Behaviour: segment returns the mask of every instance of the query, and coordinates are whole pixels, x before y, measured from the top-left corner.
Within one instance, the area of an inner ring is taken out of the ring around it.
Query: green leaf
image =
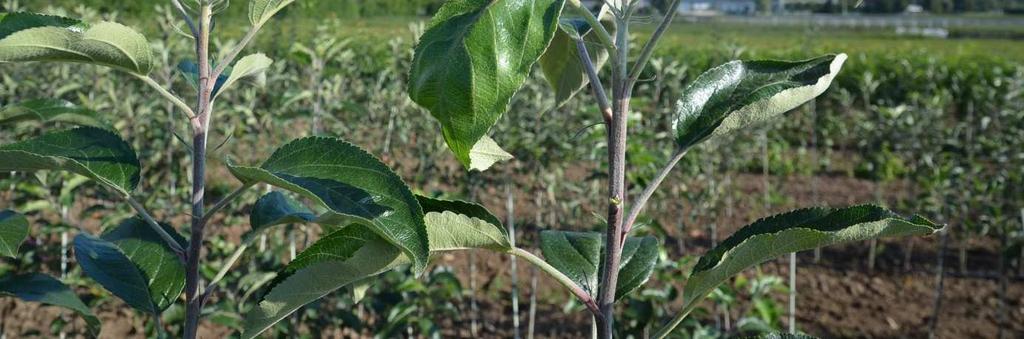
[[[269,20],[281,10],[295,1],[296,0],[250,0],[249,13],[250,23],[255,27],[261,27]]]
[[[776,118],[823,93],[829,86],[847,58],[845,54],[825,56],[805,61],[792,62],[774,61],[733,61],[712,69],[701,75],[685,90],[679,103],[673,121],[677,144],[683,148],[688,148],[712,137],[721,135]]]
[[[488,169],[495,163],[510,160],[515,157],[504,150],[491,138],[485,135],[476,143],[470,152],[470,159],[469,170],[484,171]]]
[[[597,292],[598,280],[603,271],[604,249],[605,241],[602,233],[589,232],[542,231],[541,236],[541,249],[546,261],[575,282],[585,290],[592,294]],[[645,237],[639,238],[631,237],[626,239],[621,257],[620,268],[616,290],[616,300],[620,299],[643,285],[649,278],[657,261],[659,252],[658,241],[653,237]]]
[[[620,270],[618,276],[616,291],[616,300],[623,298],[647,282],[656,265],[659,255],[659,241],[654,237],[631,237],[626,239],[621,256]]]
[[[181,62],[177,66],[178,70],[193,89],[198,91],[199,75],[199,69],[197,64],[189,59]],[[231,74],[232,72],[232,67],[227,67],[222,74],[219,75],[214,87],[213,94],[218,95]]]
[[[274,287],[255,308],[245,315],[245,325],[241,338],[253,338],[303,305],[318,299],[342,287],[385,272],[400,264],[407,262],[400,249],[392,245],[363,226],[353,225],[333,233],[345,236],[349,240],[341,247],[334,247],[329,255],[323,254],[322,258],[331,258],[336,260],[309,263],[286,278]]]
[[[8,145],[0,146],[0,171],[18,171],[63,170],[89,177],[115,190],[123,196],[128,196],[135,188],[139,182],[140,162],[129,144],[111,131],[92,127],[80,127],[74,129],[48,133],[30,140]]]
[[[409,84],[410,99],[430,111],[441,124],[444,137],[457,159],[465,166],[471,166],[471,151],[508,108],[511,98],[523,85],[532,68],[554,37],[564,0],[453,0],[445,3],[431,21],[416,47]]]
[[[417,197],[425,213],[425,219],[431,252],[450,251],[468,249],[487,249],[500,252],[505,252],[512,249],[507,231],[499,220],[482,206],[468,202],[443,200],[418,196]]]
[[[226,90],[240,80],[251,77],[258,77],[265,74],[265,71],[273,64],[273,60],[261,53],[257,53],[244,57],[236,62],[232,68],[229,76],[220,88],[216,93],[221,94],[220,90]]]
[[[113,130],[113,126],[100,116],[98,112],[76,106],[68,101],[57,99],[38,99],[7,106],[0,110],[0,125],[13,124],[28,121],[38,121],[43,123],[56,122],[85,126],[89,126],[106,129]]]
[[[919,235],[928,235],[939,231],[941,227],[923,218],[916,216],[904,219],[884,208],[868,205],[863,205],[839,209],[810,208],[798,210],[762,219],[741,229],[704,255],[695,266],[685,288],[684,295],[684,310],[693,306],[724,281],[749,267],[781,255],[840,243],[860,241],[884,237]]]
[[[85,273],[109,291],[123,300],[132,307],[145,313],[157,315],[160,311],[150,297],[147,280],[142,271],[114,244],[102,239],[81,232],[74,240],[75,255],[77,260]]]
[[[124,221],[115,228],[102,235],[101,239],[116,245],[124,254],[141,272],[146,280],[148,287],[148,294],[158,310],[164,310],[177,300],[185,286],[185,269],[181,260],[159,235],[142,219],[133,218]],[[162,225],[167,232],[173,236],[183,248],[187,247],[186,240],[179,235],[173,228],[167,225]]]
[[[0,211],[0,255],[13,258],[17,257],[19,247],[29,235],[29,224],[27,219],[22,215],[10,210]]]
[[[80,21],[68,18],[56,16],[25,12],[13,12],[9,13],[0,13],[0,40],[16,32],[27,29],[39,27],[59,27],[83,30],[87,27]]]
[[[576,41],[581,39],[586,43],[588,52],[595,69],[599,72],[607,61],[609,56],[606,48],[602,46],[597,34],[583,18],[574,12],[563,14],[560,20],[560,29],[555,35],[550,45],[539,61],[543,74],[551,87],[555,90],[556,100],[556,107],[560,107],[582,90],[590,83],[580,56]],[[616,30],[614,19],[607,5],[603,5],[598,17],[602,25],[613,35]]]
[[[248,184],[263,182],[297,193],[315,202],[328,211],[321,218],[333,218],[346,219],[366,225],[384,239],[398,247],[412,259],[415,272],[420,273],[425,268],[429,257],[429,246],[422,211],[416,199],[400,177],[379,160],[360,148],[340,139],[321,137],[310,137],[294,141],[280,148],[260,168],[229,165],[231,172],[240,180]]]
[[[28,302],[35,302],[67,308],[80,314],[86,322],[89,332],[94,336],[99,336],[101,325],[100,321],[69,287],[58,280],[43,274],[33,273],[31,274],[11,276],[0,279],[0,295],[13,296]]]
[[[90,27],[72,19],[43,16],[25,13],[11,13],[0,17],[0,62],[52,61],[89,63],[111,67],[142,75],[148,74],[154,66],[154,56],[146,38],[137,32],[125,26],[111,22],[102,22]]]
[[[601,259],[601,254],[604,243],[603,236],[598,233],[589,232],[585,233],[546,230],[541,232],[541,249],[545,260],[550,264],[568,277],[590,294],[594,295],[598,290],[599,266]]]
[[[298,223],[303,223],[315,220],[317,216],[308,208],[290,197],[280,192],[271,192],[258,199],[252,208],[250,214],[250,220],[251,230],[243,236],[244,242],[249,242],[261,233],[274,226]]]

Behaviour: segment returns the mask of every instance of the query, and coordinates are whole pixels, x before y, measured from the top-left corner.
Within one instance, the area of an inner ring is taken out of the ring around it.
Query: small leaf
[[[24,216],[9,210],[0,211],[0,255],[13,258],[17,257],[19,247],[29,235],[29,225],[28,221]]]
[[[784,254],[847,242],[860,241],[884,237],[919,235],[928,235],[939,231],[941,227],[923,218],[916,216],[906,220],[883,208],[867,205],[838,209],[815,208],[798,210],[763,219],[744,227],[705,254],[695,266],[684,290],[684,310],[699,301],[724,281],[751,266]]]
[[[8,145],[0,146],[0,171],[23,171],[28,172],[44,170],[63,170],[86,176],[103,184],[126,196],[135,189],[139,181],[140,165],[139,160],[129,144],[110,131],[92,127],[80,127],[74,129],[48,133],[30,140]]]
[[[90,126],[104,129],[113,130],[113,126],[100,116],[98,112],[76,106],[68,101],[56,99],[38,99],[7,106],[0,110],[0,125],[13,124],[28,121],[38,121],[43,123],[56,122],[85,126]]]
[[[677,144],[683,148],[688,148],[712,137],[724,134],[773,119],[822,94],[829,86],[847,58],[846,54],[838,54],[797,62],[767,61],[733,61],[707,71],[695,80],[684,92],[678,106],[673,122]]]
[[[531,70],[555,35],[564,0],[542,0],[528,1],[506,0],[457,0],[445,2],[431,21],[416,48],[409,83],[410,99],[429,111],[441,124],[444,137],[457,159],[468,168],[471,164],[471,151],[506,111],[514,94],[523,86]]]
[[[496,163],[513,159],[514,157],[501,148],[493,139],[485,135],[476,143],[470,152],[470,163],[469,170],[485,171]]]
[[[35,302],[67,308],[80,314],[86,322],[90,334],[95,337],[99,335],[101,326],[100,321],[69,287],[58,280],[43,274],[34,273],[30,274],[11,276],[0,279],[0,295],[13,296],[28,302]]]
[[[571,279],[578,285],[593,296],[598,290],[599,266],[601,259],[601,254],[604,243],[602,234],[590,232],[584,233],[546,230],[541,232],[541,249],[545,260],[554,267]]]
[[[631,237],[626,239],[621,256],[620,269],[616,286],[616,300],[619,300],[646,283],[654,269],[659,256],[659,243],[657,238],[651,237]],[[601,268],[605,267],[602,263]]]
[[[149,314],[159,314],[159,310],[153,302],[150,296],[147,280],[142,271],[114,244],[107,241],[81,232],[74,240],[75,257],[86,274],[109,291],[123,300],[133,308]]]
[[[177,67],[185,79],[194,90],[198,90],[199,76],[199,69],[197,64],[190,60],[186,60],[179,63]],[[225,83],[233,71],[231,67],[227,67],[222,74],[219,75],[214,87],[213,94],[215,95],[219,94]]]
[[[298,270],[273,287],[259,304],[245,315],[245,323],[242,338],[253,338],[303,305],[318,299],[340,288],[363,280],[389,270],[397,265],[408,262],[403,255],[401,250],[378,236],[363,226],[353,225],[336,232],[342,232],[351,239],[341,250],[333,251],[330,257],[346,259],[312,263]]]
[[[294,192],[315,202],[328,211],[321,218],[339,218],[366,225],[383,238],[398,247],[413,260],[414,271],[419,273],[425,269],[429,255],[428,239],[423,219],[423,213],[416,199],[400,177],[379,160],[360,148],[340,139],[321,137],[310,137],[294,141],[280,148],[260,167],[229,166],[230,171],[240,180],[246,183],[264,182]],[[335,225],[348,225],[347,221]]]
[[[247,243],[266,230],[274,226],[289,224],[309,222],[315,220],[316,216],[310,209],[288,196],[280,192],[271,192],[258,199],[252,208],[250,214],[250,224],[252,229],[243,236],[244,241]]]
[[[111,67],[142,75],[148,74],[154,66],[154,56],[146,38],[137,32],[125,26],[111,22],[102,22],[90,27],[72,19],[43,16],[26,13],[9,13],[0,18],[0,62],[52,61],[89,63]]]
[[[259,53],[246,56],[236,62],[231,71],[229,76],[220,89],[215,91],[218,95],[221,90],[225,90],[229,88],[240,80],[251,77],[258,77],[265,74],[265,71],[273,64],[273,60],[268,57],[265,54]]]
[[[425,219],[431,252],[447,251],[469,249],[487,249],[500,252],[504,252],[512,249],[507,231],[499,220],[482,206],[462,201],[452,201],[416,196],[425,212]]]
[[[185,286],[185,269],[183,263],[170,247],[164,242],[163,238],[141,219],[133,218],[124,221],[115,228],[102,235],[102,239],[116,245],[141,272],[146,280],[150,297],[158,310],[164,310],[177,300]],[[182,237],[169,225],[161,225],[183,248],[187,247],[186,240]]]
[[[556,102],[555,108],[560,107],[582,90],[590,83],[580,56],[576,41],[581,38],[587,45],[587,50],[596,71],[600,71],[608,59],[608,53],[606,48],[602,47],[596,32],[578,15],[574,13],[564,13],[560,20],[560,29],[555,35],[550,45],[539,61],[544,75],[550,86],[555,90]],[[603,5],[598,17],[601,23],[609,33],[614,34],[616,27],[613,17],[607,5]]]
[[[281,10],[295,1],[296,0],[250,0],[249,13],[250,23],[255,27],[261,27],[269,20]]]

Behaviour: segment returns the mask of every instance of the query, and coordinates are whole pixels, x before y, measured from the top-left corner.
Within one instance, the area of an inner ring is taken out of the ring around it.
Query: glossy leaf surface
[[[150,297],[147,280],[142,271],[114,244],[102,239],[83,233],[81,233],[74,238],[75,257],[85,274],[133,308],[149,314],[158,314],[159,310]]]
[[[620,269],[616,286],[616,300],[623,298],[640,287],[647,282],[657,263],[659,255],[659,242],[657,238],[651,237],[631,237],[626,239],[621,256]],[[603,263],[600,267],[604,267]]]
[[[532,68],[554,37],[564,0],[455,0],[444,3],[431,21],[416,48],[409,83],[410,98],[429,111],[441,124],[444,137],[457,159],[465,166],[471,166],[471,151],[508,108],[511,98],[523,85]]]
[[[545,261],[550,264],[568,277],[590,294],[594,295],[598,290],[599,267],[604,239],[601,234],[590,232],[586,233],[578,232],[552,231],[541,231],[541,248]]]
[[[258,27],[262,26],[275,15],[287,6],[296,1],[294,0],[251,0],[249,6],[249,16],[250,22],[253,26]]]
[[[676,133],[676,143],[683,148],[688,148],[714,136],[721,135],[753,125],[774,119],[823,93],[829,86],[847,58],[845,54],[826,56],[804,61],[793,62],[773,61],[733,61],[707,71],[687,87],[677,105],[677,111],[673,120],[673,127]]]
[[[156,232],[142,220],[133,218],[126,220],[110,231],[102,235],[102,239],[116,245],[124,254],[141,272],[146,280],[151,300],[158,310],[164,310],[177,300],[185,286],[185,269],[181,260]],[[186,240],[176,233],[175,229],[163,224],[165,230],[184,248],[187,248]]]
[[[877,206],[864,205],[840,209],[811,208],[798,210],[763,219],[744,227],[705,254],[693,269],[684,291],[684,305],[689,306],[702,299],[721,283],[749,267],[784,254],[847,242],[863,241],[875,238],[932,234],[940,230],[940,226],[920,217],[904,219],[890,211]]]
[[[423,213],[415,197],[401,179],[384,164],[364,150],[340,139],[320,137],[310,137],[294,141],[280,148],[260,167],[228,166],[232,173],[243,182],[249,183],[264,182],[299,194],[315,202],[327,210],[325,217],[350,220],[366,225],[383,238],[401,249],[413,261],[415,271],[420,272],[425,268],[429,254],[428,240],[423,219]]]

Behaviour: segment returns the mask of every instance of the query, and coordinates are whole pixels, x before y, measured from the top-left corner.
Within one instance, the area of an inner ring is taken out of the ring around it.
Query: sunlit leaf
[[[444,137],[457,159],[468,168],[471,164],[470,152],[508,109],[511,98],[523,85],[532,68],[547,47],[557,30],[558,19],[565,0],[541,0],[529,1],[507,0],[456,0],[445,2],[431,21],[416,48],[409,83],[409,91],[411,99],[428,110],[441,124]]]
[[[413,260],[415,271],[420,272],[425,268],[429,255],[428,239],[423,219],[423,213],[416,199],[400,177],[379,160],[360,148],[340,139],[321,137],[310,137],[294,141],[280,148],[261,167],[228,166],[232,173],[243,182],[249,183],[264,182],[296,193],[311,200],[328,211],[320,218],[335,218],[347,221],[335,225],[347,225],[350,221],[364,224],[383,238],[398,247]]]
[[[232,68],[230,74],[222,86],[217,92],[219,94],[221,90],[226,90],[239,81],[246,78],[257,77],[263,76],[268,68],[273,64],[273,60],[261,53],[246,56],[238,60]]]
[[[688,148],[710,138],[774,119],[823,93],[830,85],[848,57],[844,54],[826,56],[804,61],[793,62],[773,61],[733,61],[707,71],[695,80],[684,92],[678,103],[673,122],[677,143],[680,147]]]
[[[142,273],[146,281],[149,291],[149,295],[158,310],[164,310],[176,301],[183,290],[185,285],[185,269],[182,262],[176,254],[154,230],[142,220],[135,218],[124,221],[115,228],[103,234],[101,238],[117,246],[124,254]],[[168,225],[163,225],[166,232],[172,236],[183,248],[187,247],[186,240]]]
[[[142,75],[148,74],[154,66],[154,57],[151,47],[145,37],[128,27],[112,22],[103,22],[90,26],[72,19],[43,16],[27,13],[9,13],[0,15],[0,62],[48,61],[89,63],[111,67]]]
[[[275,15],[285,7],[296,1],[294,0],[251,0],[249,6],[249,19],[251,24],[256,27],[260,27],[262,26]]]
[[[425,212],[425,219],[431,252],[471,249],[487,249],[502,252],[507,251],[512,248],[507,231],[499,220],[482,206],[467,202],[443,200],[418,196],[419,201]]]

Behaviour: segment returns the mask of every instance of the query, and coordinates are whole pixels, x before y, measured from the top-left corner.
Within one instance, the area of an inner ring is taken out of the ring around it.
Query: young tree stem
[[[577,49],[581,59],[581,63],[584,67],[594,95],[596,99],[606,125],[612,123],[612,110],[604,87],[599,77],[598,73],[586,47],[586,43],[582,40],[576,40]]]
[[[203,5],[200,10],[199,36],[197,38],[197,54],[199,73],[198,115],[192,119],[193,135],[192,215],[191,234],[186,263],[186,285],[185,289],[186,305],[186,317],[183,337],[189,339],[196,338],[203,302],[199,294],[199,261],[202,251],[205,228],[204,207],[206,159],[206,153],[209,125],[212,108],[210,104],[213,87],[211,81],[211,71],[209,55],[210,29],[212,18],[212,9],[210,5]]]
[[[626,203],[625,190],[625,169],[629,106],[631,92],[626,85],[628,67],[629,33],[628,25],[630,13],[627,9],[623,15],[616,18],[619,29],[616,38],[616,49],[620,53],[613,65],[612,74],[613,100],[612,109],[613,113],[612,122],[608,129],[609,194],[604,267],[599,288],[598,303],[603,319],[598,325],[598,337],[604,339],[611,339],[614,325],[614,304],[618,273],[620,268],[623,219],[623,208]]]

